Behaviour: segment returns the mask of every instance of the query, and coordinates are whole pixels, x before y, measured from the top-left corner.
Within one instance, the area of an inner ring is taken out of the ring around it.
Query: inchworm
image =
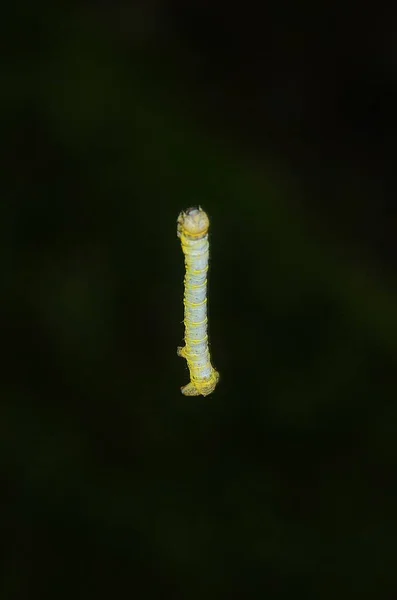
[[[181,241],[182,250],[185,256],[184,305],[185,346],[177,348],[178,355],[186,359],[190,373],[190,382],[181,388],[182,393],[188,396],[207,395],[213,392],[219,379],[219,373],[212,367],[208,343],[207,326],[207,276],[209,257],[209,243],[208,239],[209,219],[206,213],[200,207],[188,209],[180,213],[177,222],[177,234]]]

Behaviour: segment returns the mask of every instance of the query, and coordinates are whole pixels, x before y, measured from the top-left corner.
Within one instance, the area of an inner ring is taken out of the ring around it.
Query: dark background
[[[395,14],[379,4],[355,8],[333,2],[272,4],[142,1],[133,3],[99,2],[47,6],[24,2],[2,9],[2,190],[0,204],[2,296],[1,487],[2,599],[123,597],[222,598],[382,598],[396,598],[396,371],[397,323],[395,270],[397,51]],[[183,337],[183,258],[175,231],[178,211],[200,202],[211,218],[210,331],[213,359],[222,379],[211,397],[185,398],[179,390],[188,380],[187,364],[175,355]]]

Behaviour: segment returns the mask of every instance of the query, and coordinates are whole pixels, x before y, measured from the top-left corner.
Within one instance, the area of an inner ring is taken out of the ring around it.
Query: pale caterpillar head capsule
[[[207,234],[209,226],[209,219],[207,213],[200,208],[192,207],[180,213],[177,221],[178,225],[178,234],[179,238],[183,234],[192,237],[200,237]]]

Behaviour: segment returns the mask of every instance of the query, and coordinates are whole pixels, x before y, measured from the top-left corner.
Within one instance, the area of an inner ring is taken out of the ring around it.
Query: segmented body
[[[208,236],[209,220],[207,215],[200,207],[189,209],[179,215],[177,231],[185,258],[184,318],[185,332],[185,346],[178,349],[178,355],[186,358],[190,374],[191,382],[181,388],[182,393],[188,396],[207,395],[213,392],[219,379],[219,373],[212,367],[208,343],[207,294],[207,276],[209,257],[209,245]]]

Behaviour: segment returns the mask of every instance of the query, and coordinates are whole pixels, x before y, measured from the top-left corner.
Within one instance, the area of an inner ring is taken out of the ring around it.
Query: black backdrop
[[[378,7],[351,9],[330,2],[320,6],[279,4],[171,3],[152,0],[132,3],[83,3],[65,8],[23,3],[5,8],[1,26],[4,51],[2,106],[4,143],[0,211],[2,242],[2,378],[1,408],[3,573],[1,599],[106,597],[239,598],[245,596],[287,598],[299,593],[308,598],[393,598],[397,583],[395,571],[396,432],[395,375],[397,340],[395,268],[395,156],[396,54],[392,15]],[[214,395],[206,398],[184,398],[178,389],[189,380],[185,362],[175,356],[182,339],[183,258],[175,232],[178,211],[199,203],[211,216],[210,329],[212,355],[222,379]]]

